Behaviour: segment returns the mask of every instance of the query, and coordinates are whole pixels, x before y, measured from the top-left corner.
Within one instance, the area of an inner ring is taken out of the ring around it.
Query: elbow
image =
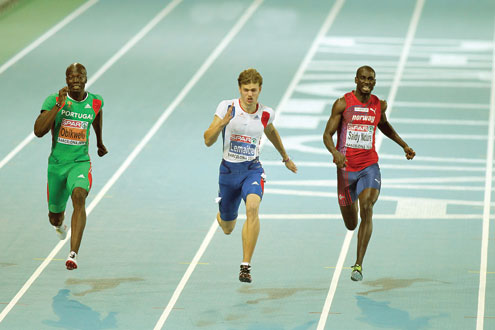
[[[35,126],[34,131],[34,135],[39,138],[43,137],[46,133],[41,131],[39,128],[38,130]]]
[[[212,141],[205,139],[205,141],[204,141],[206,146],[209,147],[213,145],[214,143],[214,141]]]
[[[204,142],[207,147],[210,147],[213,143],[213,141],[207,137],[206,132],[204,135]]]

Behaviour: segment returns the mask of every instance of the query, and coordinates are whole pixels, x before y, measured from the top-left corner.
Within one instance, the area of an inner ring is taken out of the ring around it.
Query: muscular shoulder
[[[88,97],[89,95],[88,99],[97,100],[101,102],[103,104],[104,102],[103,97],[101,95],[88,92]]]
[[[233,102],[235,106],[237,104],[236,99],[227,99],[229,100],[224,100],[220,101],[216,108],[215,115],[220,118],[223,118],[225,115],[230,104],[231,105]]]
[[[341,97],[335,101],[333,105],[332,112],[336,112],[341,113],[346,109],[347,103],[345,99],[345,97]]]
[[[91,105],[97,116],[105,104],[104,103],[102,96],[98,94],[95,94],[88,92],[88,96],[87,100]]]
[[[91,95],[93,99],[97,99],[101,101],[103,101],[103,97],[101,95],[92,93],[89,93],[90,97]]]
[[[380,107],[382,112],[386,111],[387,109],[387,107],[388,105],[386,100],[380,100]]]
[[[275,110],[272,108],[264,105],[260,103],[259,106],[261,111],[263,112],[267,112],[271,115],[274,115],[275,114]]]

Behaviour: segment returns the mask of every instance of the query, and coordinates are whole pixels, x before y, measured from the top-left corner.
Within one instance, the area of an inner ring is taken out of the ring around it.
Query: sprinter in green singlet
[[[52,136],[52,147],[48,162],[48,179],[47,194],[49,214],[49,221],[53,225],[61,240],[65,239],[67,234],[67,226],[63,224],[66,205],[70,195],[73,203],[73,212],[71,222],[71,233],[70,252],[66,262],[67,270],[77,269],[77,256],[86,222],[85,200],[90,190],[92,182],[90,158],[88,152],[90,127],[93,126],[96,136],[99,157],[104,156],[107,152],[102,140],[102,113],[103,101],[102,96],[85,91],[85,85],[87,81],[87,73],[85,67],[79,63],[73,63],[66,70],[66,86],[46,98],[42,106],[41,112],[34,125],[34,132],[37,137],[42,137],[51,130]]]

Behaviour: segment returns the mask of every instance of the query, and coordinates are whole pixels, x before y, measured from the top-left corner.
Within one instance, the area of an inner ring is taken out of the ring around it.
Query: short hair
[[[362,66],[357,69],[356,73],[356,77],[358,77],[360,72],[360,71],[365,70],[367,70],[372,71],[376,78],[376,73],[374,69],[371,67],[367,65],[364,66]]]
[[[87,72],[86,68],[81,64],[76,62],[69,65],[66,70],[66,75],[68,74],[70,70],[75,69],[81,72],[85,71],[84,72],[86,75],[87,73]]]
[[[262,76],[261,75],[257,70],[253,68],[249,68],[241,72],[238,78],[238,83],[239,87],[242,85],[250,84],[251,83],[255,84],[258,83],[260,87],[261,87],[263,80]]]

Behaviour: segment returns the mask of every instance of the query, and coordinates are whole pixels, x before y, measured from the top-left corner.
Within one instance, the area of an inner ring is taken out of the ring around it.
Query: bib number
[[[368,150],[372,148],[373,144],[373,137],[374,127],[373,125],[353,124],[348,124],[347,131],[346,142],[345,146],[351,148],[360,149],[364,149]]]
[[[58,142],[63,144],[74,145],[85,145],[87,141],[87,134],[88,122],[82,121],[72,120],[63,118],[60,128],[58,138]]]

